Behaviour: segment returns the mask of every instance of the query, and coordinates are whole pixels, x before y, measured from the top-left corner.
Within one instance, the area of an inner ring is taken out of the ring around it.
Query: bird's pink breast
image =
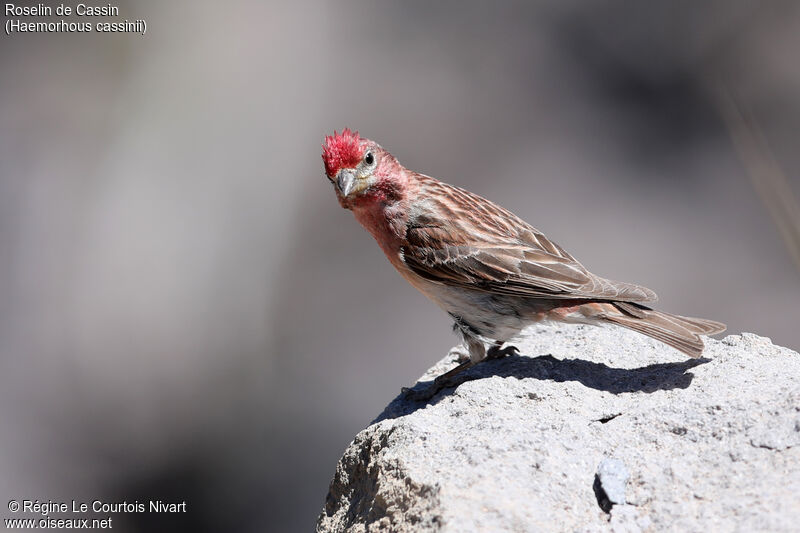
[[[379,202],[373,202],[366,204],[358,205],[353,208],[354,215],[360,224],[370,232],[393,265],[399,269],[402,262],[400,254],[405,232],[405,218],[400,207],[396,205],[388,206]]]

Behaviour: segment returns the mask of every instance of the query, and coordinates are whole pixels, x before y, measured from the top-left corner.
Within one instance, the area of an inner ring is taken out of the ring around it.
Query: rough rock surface
[[[800,355],[753,334],[731,335],[720,341],[708,340],[704,359],[684,361],[681,354],[657,342],[620,328],[535,326],[515,342],[523,355],[481,363],[466,373],[460,386],[443,390],[427,403],[409,402],[398,396],[371,425],[357,435],[340,460],[317,526],[318,531],[740,531],[797,531],[800,526]],[[456,363],[452,353],[422,377],[419,387]],[[609,489],[605,512],[601,507],[604,483]]]

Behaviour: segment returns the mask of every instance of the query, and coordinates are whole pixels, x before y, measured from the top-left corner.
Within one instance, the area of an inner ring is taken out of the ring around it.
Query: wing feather
[[[418,175],[421,200],[413,208],[407,225],[403,256],[406,265],[418,275],[435,282],[515,296],[574,299],[585,298],[637,302],[655,301],[657,297],[653,291],[634,284],[611,281],[592,274],[563,249],[540,232],[508,211],[476,195],[425,176]]]

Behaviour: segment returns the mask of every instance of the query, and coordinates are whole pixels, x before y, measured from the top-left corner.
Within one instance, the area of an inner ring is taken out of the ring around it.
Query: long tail
[[[726,329],[726,325],[711,320],[674,315],[654,310],[638,304],[623,302],[613,302],[603,306],[606,311],[594,317],[634,330],[671,346],[693,358],[700,357],[703,351],[704,344],[699,335],[710,335],[722,332]]]

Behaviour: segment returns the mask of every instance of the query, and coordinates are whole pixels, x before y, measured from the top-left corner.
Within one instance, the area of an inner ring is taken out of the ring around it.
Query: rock
[[[441,391],[427,403],[415,403],[398,396],[371,425],[357,435],[340,460],[316,529],[321,532],[358,531],[689,531],[796,531],[800,512],[800,355],[753,334],[731,335],[720,341],[709,339],[704,359],[684,360],[678,351],[625,329],[582,326],[534,326],[515,342],[522,355],[484,362],[465,373],[459,386]],[[451,354],[424,375],[417,389],[456,364]],[[606,513],[597,495],[595,483],[609,503]]]
[[[623,462],[615,458],[605,458],[601,462],[598,468],[595,478],[594,490],[600,506],[605,512],[610,512],[613,505],[623,505],[626,503],[625,496],[625,488],[629,475]]]

